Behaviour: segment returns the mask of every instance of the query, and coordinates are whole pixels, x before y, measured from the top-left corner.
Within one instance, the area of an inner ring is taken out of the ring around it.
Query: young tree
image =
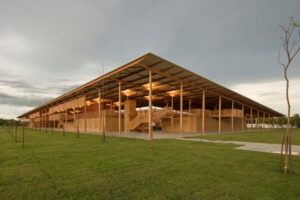
[[[292,172],[291,165],[291,139],[290,118],[290,114],[291,106],[289,96],[289,88],[288,69],[294,59],[299,52],[300,50],[300,31],[299,31],[297,36],[297,30],[299,30],[300,22],[300,21],[295,21],[292,16],[289,23],[286,27],[282,25],[278,26],[282,29],[283,33],[283,34],[281,38],[282,39],[283,51],[285,55],[285,59],[286,60],[282,61],[279,51],[278,60],[279,64],[283,67],[284,72],[284,76],[286,83],[286,89],[287,113],[287,125],[285,133],[283,135],[281,151],[281,165],[283,169],[284,173],[290,173]]]

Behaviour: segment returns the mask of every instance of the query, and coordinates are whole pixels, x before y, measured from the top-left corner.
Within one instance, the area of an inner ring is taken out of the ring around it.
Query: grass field
[[[283,132],[284,134],[284,129],[277,129],[275,130],[267,130],[255,132],[245,133],[232,133],[212,134],[204,134],[203,138],[209,140],[217,140],[236,141],[244,141],[251,142],[268,143],[281,144],[282,138]],[[300,145],[300,129],[292,129],[292,144],[299,145]]]
[[[125,138],[108,137],[105,144],[101,143],[98,135],[82,135],[78,140],[73,133],[64,136],[60,133],[49,133],[26,130],[25,149],[22,148],[20,135],[18,144],[12,136],[0,128],[0,200],[25,199],[31,200],[40,199],[183,199],[264,199],[300,199],[300,157],[293,157],[293,164],[294,174],[290,176],[282,174],[279,170],[279,155],[236,150],[230,145],[172,140],[162,140],[154,141],[154,148],[150,148],[147,141]]]

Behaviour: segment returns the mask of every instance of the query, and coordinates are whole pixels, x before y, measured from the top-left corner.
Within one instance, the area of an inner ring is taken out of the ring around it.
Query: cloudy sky
[[[175,0],[118,0],[97,1],[91,0],[57,0],[47,1],[41,0],[31,1],[0,0],[0,118],[14,118],[21,113],[65,92],[102,74],[102,67],[109,71],[147,52],[153,52],[184,67],[279,111],[285,113],[286,108],[284,93],[284,84],[282,70],[276,60],[281,45],[279,24],[287,24],[291,16],[300,20],[300,0],[226,0],[189,1]],[[291,80],[292,113],[300,113],[300,54],[292,66],[289,73]]]

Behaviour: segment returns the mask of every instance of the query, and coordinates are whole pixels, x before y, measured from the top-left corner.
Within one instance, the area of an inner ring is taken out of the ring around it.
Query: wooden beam
[[[218,132],[221,133],[221,118],[222,104],[222,98],[223,97],[219,96],[219,118],[217,119],[219,119],[218,123],[219,121],[219,127],[218,125],[219,128]]]

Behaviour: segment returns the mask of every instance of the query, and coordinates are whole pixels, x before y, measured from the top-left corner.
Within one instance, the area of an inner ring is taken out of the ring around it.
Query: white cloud
[[[273,81],[258,83],[252,83],[238,84],[230,88],[233,90],[250,98],[267,106],[285,114],[287,113],[287,107],[285,93],[285,81],[284,80],[280,81]],[[292,107],[291,109],[291,113],[300,113],[300,88],[298,87],[300,84],[300,79],[292,79],[290,82],[290,99]]]

